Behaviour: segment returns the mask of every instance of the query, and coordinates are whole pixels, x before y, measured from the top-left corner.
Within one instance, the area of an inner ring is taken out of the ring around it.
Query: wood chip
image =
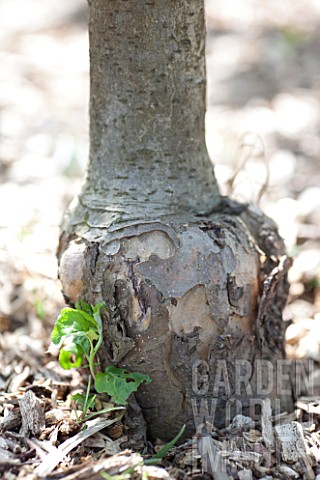
[[[251,443],[255,443],[260,442],[262,438],[261,434],[258,430],[252,429],[248,431],[250,432],[243,432],[243,436],[245,440]]]
[[[261,421],[262,435],[264,442],[266,446],[270,451],[270,452],[274,452],[275,448],[275,442],[272,424],[271,420],[272,414],[271,402],[269,398],[262,401],[262,410]]]
[[[311,445],[310,449],[311,453],[314,457],[316,462],[320,465],[320,437],[319,433],[312,433],[310,436],[310,441]]]
[[[303,432],[301,425],[297,422],[292,422],[288,424],[278,425],[274,428],[280,445],[281,450],[281,454],[283,461],[289,463],[293,463],[299,460],[302,456],[306,454],[306,450],[304,441]]]
[[[25,393],[23,397],[18,400],[22,419],[22,423],[21,434],[27,436],[31,433],[32,435],[36,435],[40,433],[45,427],[45,416],[44,407],[42,403],[31,390],[30,390]]]
[[[6,440],[2,437],[0,437],[0,448],[5,449],[5,451],[8,447]]]
[[[297,404],[297,408],[298,408],[310,414],[320,415],[320,402],[307,402],[305,403],[301,401],[298,401]]]
[[[239,480],[251,480],[253,479],[252,472],[251,470],[246,469],[238,472],[238,474]]]
[[[233,418],[233,419],[229,427],[227,428],[228,430],[241,427],[242,429],[247,430],[250,428],[252,428],[255,426],[255,422],[253,421],[251,417],[246,416],[239,414]]]
[[[223,450],[225,451],[221,451],[221,455],[223,458],[227,458],[230,460],[238,462],[247,462],[257,464],[261,463],[262,458],[263,456],[259,453],[250,451],[248,452],[240,450],[235,450],[231,451]]]
[[[7,389],[7,391],[13,393],[18,391],[19,387],[20,387],[24,384],[25,384],[26,379],[30,376],[31,371],[30,367],[27,365],[23,368],[22,372],[13,376]]]
[[[294,470],[290,467],[286,465],[280,465],[279,468],[279,472],[285,475],[286,478],[291,479],[298,479],[299,477],[299,473]]]
[[[13,454],[7,450],[3,448],[0,447],[0,463],[5,463],[9,461],[13,458]]]
[[[0,424],[0,431],[15,430],[15,429],[20,427],[21,423],[21,413],[19,408],[14,408],[11,410],[7,411],[5,416],[1,419]]]
[[[314,479],[315,475],[312,469],[310,458],[305,445],[302,426],[297,422],[292,422],[288,424],[275,426],[275,430],[280,447],[282,460],[287,463],[302,462],[304,465],[305,475],[308,480]]]

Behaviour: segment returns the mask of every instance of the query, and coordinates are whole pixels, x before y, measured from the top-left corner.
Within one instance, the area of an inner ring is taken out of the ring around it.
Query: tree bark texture
[[[113,0],[91,0],[89,6],[89,25],[91,72],[90,121],[90,161],[86,183],[81,200],[94,208],[103,210],[103,221],[113,220],[120,215],[139,217],[174,212],[185,209],[205,212],[214,203],[218,190],[204,140],[205,86],[205,31],[202,1],[166,0],[125,1]]]
[[[219,426],[224,425],[226,404],[237,394],[248,408],[248,391],[236,392],[237,373],[234,366],[239,359],[251,365],[252,396],[258,395],[254,373],[256,360],[260,358],[274,362],[284,357],[282,311],[287,295],[286,273],[289,262],[286,258],[283,245],[272,222],[260,212],[220,197],[204,140],[205,88],[205,37],[203,0],[89,0],[89,20],[91,83],[90,108],[90,159],[84,188],[65,216],[58,255],[60,265],[59,272],[66,300],[72,304],[80,297],[92,303],[104,300],[111,314],[105,320],[104,364],[113,364],[149,374],[152,384],[140,388],[137,396],[152,438],[171,439],[186,422],[188,436],[195,432],[195,401],[216,399],[218,407],[213,420]],[[224,364],[230,388],[216,393],[213,385]],[[208,386],[194,384],[193,368],[202,363]],[[284,408],[291,408],[291,394],[282,398]],[[275,387],[269,396],[276,398]]]

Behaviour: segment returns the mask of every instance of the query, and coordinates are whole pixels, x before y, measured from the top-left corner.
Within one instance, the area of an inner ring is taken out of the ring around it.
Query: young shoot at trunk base
[[[131,373],[124,369],[113,366],[106,367],[104,371],[100,371],[97,361],[97,355],[103,340],[103,331],[101,311],[107,316],[107,308],[102,302],[94,306],[79,300],[74,308],[64,308],[57,320],[51,335],[52,342],[60,346],[59,363],[64,369],[88,367],[90,372],[85,396],[77,392],[72,398],[82,409],[82,421],[92,417],[118,408],[110,408],[97,411],[87,415],[87,411],[94,410],[97,394],[90,395],[92,379],[94,382],[94,387],[97,393],[110,395],[112,402],[118,405],[125,405],[131,393],[135,392],[143,382],[151,383],[150,376],[139,373]]]

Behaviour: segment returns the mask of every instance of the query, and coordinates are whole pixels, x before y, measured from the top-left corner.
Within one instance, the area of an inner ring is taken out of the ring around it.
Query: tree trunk
[[[139,389],[137,396],[152,438],[170,439],[186,422],[188,435],[194,432],[197,420],[202,422],[203,410],[214,400],[219,409],[209,416],[217,426],[225,425],[230,401],[238,398],[248,408],[250,399],[266,395],[258,382],[267,383],[265,372],[257,381],[257,359],[270,360],[272,367],[283,355],[282,309],[286,299],[286,273],[288,262],[284,256],[283,244],[270,220],[249,208],[220,197],[204,139],[205,93],[205,33],[203,0],[121,0],[89,0],[89,24],[91,79],[90,112],[90,159],[85,182],[81,193],[65,216],[59,247],[60,274],[65,298],[72,304],[81,297],[92,303],[104,301],[112,312],[105,325],[104,364],[112,363],[149,374],[153,383]],[[245,385],[236,389],[241,367],[246,369],[251,391]],[[283,406],[290,407],[291,397],[289,393],[283,399]],[[276,392],[273,384],[270,396],[276,398]]]

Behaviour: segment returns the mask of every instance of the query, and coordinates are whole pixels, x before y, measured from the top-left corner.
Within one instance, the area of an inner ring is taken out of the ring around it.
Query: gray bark
[[[183,211],[208,212],[216,202],[218,190],[204,140],[205,88],[205,33],[203,0],[165,0],[125,0],[91,0],[89,4],[90,72],[91,87],[90,104],[90,161],[85,185],[81,197],[81,204],[96,212],[95,219],[99,224],[120,218],[141,218]]]
[[[203,0],[89,0],[90,58],[91,62],[90,131],[90,159],[86,179],[81,194],[65,217],[58,254],[60,265],[59,271],[65,297],[71,304],[81,297],[92,303],[104,301],[110,309],[110,317],[106,319],[103,364],[114,364],[149,374],[153,381],[139,390],[137,398],[145,416],[151,437],[169,440],[187,423],[186,435],[191,435],[207,415],[194,402],[216,400],[217,408],[211,420],[217,425],[224,426],[227,401],[234,398],[237,381],[236,362],[241,360],[252,366],[252,397],[258,396],[254,375],[256,359],[263,358],[273,362],[284,357],[282,311],[287,294],[286,267],[283,244],[270,220],[244,206],[220,197],[204,140],[205,88],[205,38]],[[215,391],[215,381],[220,374],[228,375],[229,388],[223,392]],[[203,362],[202,385],[194,385],[193,368]],[[248,390],[236,393],[248,408]],[[291,408],[291,395],[282,399],[284,407]],[[275,399],[277,391],[269,393]]]

